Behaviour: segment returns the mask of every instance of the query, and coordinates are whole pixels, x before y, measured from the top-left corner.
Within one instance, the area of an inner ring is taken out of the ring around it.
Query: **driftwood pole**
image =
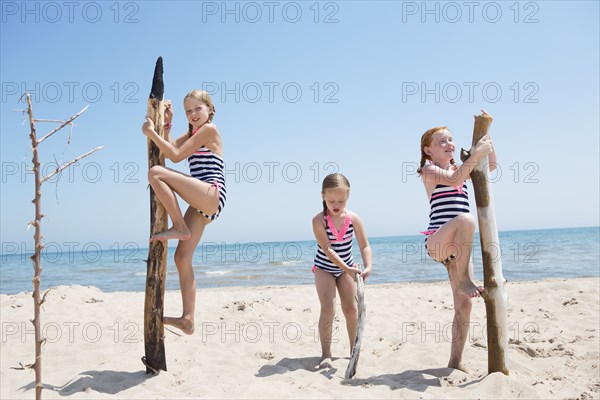
[[[471,173],[476,202],[482,254],[485,290],[483,296],[485,301],[487,322],[488,362],[488,373],[501,372],[508,376],[509,373],[507,364],[508,346],[508,330],[506,310],[507,298],[504,288],[505,281],[502,271],[500,245],[496,220],[492,189],[489,177],[489,159],[486,154]],[[482,137],[486,135],[493,119],[487,114],[475,116],[472,144],[473,148]]]
[[[358,316],[357,329],[354,346],[351,351],[351,355],[349,363],[345,373],[345,379],[350,379],[354,377],[356,370],[359,358],[363,332],[365,323],[365,312],[366,310],[364,300],[364,282],[362,276],[357,274],[357,293],[356,300],[357,298]]]
[[[147,272],[144,315],[144,330],[145,356],[142,360],[146,366],[146,373],[158,374],[162,370],[167,371],[164,343],[164,331],[163,318],[167,257],[167,241],[152,241],[149,245],[149,252],[147,262]],[[162,57],[158,57],[155,67],[151,91],[148,102],[148,116],[154,123],[156,131],[160,136],[164,138],[164,107],[163,100],[164,90]],[[168,220],[166,210],[150,186],[150,234],[153,235],[167,230]],[[165,166],[164,156],[152,141],[148,139],[148,169],[156,165]]]
[[[40,400],[43,388],[42,377],[42,356],[41,354],[42,346],[46,339],[42,337],[40,314],[40,306],[44,303],[48,290],[42,297],[40,293],[41,273],[43,269],[41,263],[41,252],[44,246],[42,242],[41,225],[41,221],[44,216],[41,211],[41,206],[42,184],[52,177],[79,160],[101,149],[103,147],[98,147],[64,164],[51,173],[44,177],[41,177],[38,150],[39,144],[57,132],[87,110],[87,106],[79,112],[65,121],[43,120],[38,120],[34,119],[30,94],[25,92],[27,103],[27,107],[26,111],[29,117],[30,129],[30,137],[32,145],[32,157],[35,191],[35,195],[33,201],[35,208],[35,219],[28,224],[35,228],[34,238],[35,246],[34,255],[30,256],[34,267],[34,276],[32,280],[34,305],[34,318],[32,322],[34,326],[35,350],[35,362],[27,367],[34,369],[35,375],[35,381],[36,399]],[[60,122],[63,124],[56,128],[39,140],[37,138],[35,122]]]

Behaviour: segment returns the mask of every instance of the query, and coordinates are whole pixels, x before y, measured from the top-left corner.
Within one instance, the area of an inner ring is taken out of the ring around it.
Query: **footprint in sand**
[[[396,342],[398,343],[393,343],[388,346],[391,347],[393,351],[395,351],[399,350],[402,345],[402,343],[400,342]]]
[[[271,352],[259,352],[261,353],[256,353],[261,359],[270,360],[274,359],[275,357],[273,353]]]
[[[578,301],[574,298],[569,299],[571,300],[567,300],[563,301],[562,305],[565,306],[578,304]]]
[[[528,355],[533,358],[541,357],[545,357],[545,353],[543,350],[535,349],[530,346],[526,345],[520,345],[515,348],[524,352]]]
[[[575,352],[571,349],[565,347],[564,344],[558,344],[558,345],[549,350],[547,354],[547,357],[558,357],[566,355],[567,356],[573,356]]]

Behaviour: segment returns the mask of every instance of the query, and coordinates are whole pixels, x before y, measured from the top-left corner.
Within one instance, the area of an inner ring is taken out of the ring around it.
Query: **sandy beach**
[[[450,398],[600,399],[600,315],[599,278],[580,278],[508,283],[509,307],[509,377],[498,373],[488,375],[484,303],[480,298],[474,303],[471,336],[465,348],[464,362],[471,373],[445,368],[450,349],[450,324],[453,313],[448,282],[366,285],[367,318],[360,360],[355,379],[343,380],[350,350],[343,320],[336,317],[333,350],[335,358],[331,369],[316,370],[320,354],[317,329],[319,306],[314,286],[203,289],[198,291],[195,335],[186,336],[172,330],[165,331],[168,371],[155,376],[147,375],[140,359],[143,355],[143,293],[104,293],[95,287],[63,286],[53,288],[48,295],[42,315],[43,330],[47,339],[43,355],[44,398],[68,397],[73,399],[252,398]],[[33,314],[30,292],[14,295],[0,295],[2,332],[1,355],[1,399],[34,398],[34,372],[20,367],[34,361],[33,327],[29,321]],[[166,296],[166,315],[180,313],[180,292],[168,292]]]

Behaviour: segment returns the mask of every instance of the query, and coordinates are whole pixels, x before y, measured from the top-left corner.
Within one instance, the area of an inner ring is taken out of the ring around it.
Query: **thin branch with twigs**
[[[42,143],[44,141],[65,126],[69,124],[88,109],[89,105],[85,107],[81,110],[81,111],[62,123],[62,125],[61,125],[50,132],[40,139],[37,143],[38,144]]]
[[[41,257],[41,252],[44,246],[42,242],[43,237],[41,231],[41,219],[46,216],[41,213],[41,204],[42,184],[53,176],[57,174],[77,161],[103,148],[103,146],[98,147],[82,155],[63,165],[43,178],[39,178],[42,167],[38,155],[38,150],[39,144],[67,125],[71,125],[71,134],[74,125],[72,121],[88,109],[88,105],[78,113],[65,121],[47,120],[38,120],[34,118],[32,108],[30,93],[24,93],[28,106],[26,110],[17,110],[27,114],[29,118],[33,169],[35,189],[35,197],[32,201],[35,207],[35,219],[28,224],[28,229],[33,226],[35,230],[34,236],[35,250],[34,254],[30,257],[33,263],[34,269],[34,275],[32,281],[33,291],[32,296],[34,300],[34,317],[31,321],[34,327],[35,343],[35,363],[25,366],[21,364],[21,368],[30,368],[34,370],[35,374],[35,394],[36,400],[41,400],[41,395],[43,387],[42,380],[42,347],[46,342],[41,328],[40,313],[41,306],[45,303],[49,290],[40,297],[40,288],[42,268]],[[62,124],[49,133],[40,140],[37,140],[35,122],[57,122]]]
[[[67,168],[74,163],[87,156],[103,148],[105,146],[100,146],[78,157],[66,163],[60,167],[58,168],[53,172],[47,175],[41,179],[41,183],[43,183],[66,168]]]

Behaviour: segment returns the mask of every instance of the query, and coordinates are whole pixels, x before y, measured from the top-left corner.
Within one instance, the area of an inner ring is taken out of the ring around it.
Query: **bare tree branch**
[[[43,119],[35,119],[34,122],[48,122],[57,123],[61,123],[65,122],[65,120],[61,120]],[[15,111],[20,111],[18,110],[12,110]]]
[[[52,177],[79,160],[103,148],[105,146],[100,146],[78,157],[66,163],[51,173],[42,178],[41,183],[43,183]]]
[[[41,166],[38,155],[38,145],[59,130],[68,124],[71,124],[71,134],[73,125],[71,122],[88,109],[88,105],[78,113],[65,121],[45,120],[36,120],[33,115],[30,93],[25,92],[21,98],[25,95],[27,103],[27,110],[19,110],[29,116],[32,159],[35,182],[35,197],[32,202],[35,207],[35,219],[28,224],[28,229],[33,226],[35,229],[34,237],[35,251],[31,258],[34,268],[34,275],[32,281],[33,291],[32,296],[34,300],[34,317],[31,321],[34,326],[35,344],[35,363],[25,366],[21,364],[21,368],[32,368],[35,372],[35,396],[36,400],[41,400],[43,387],[42,380],[42,347],[46,342],[41,328],[40,313],[40,309],[46,300],[49,289],[40,298],[40,288],[42,268],[41,259],[41,252],[43,248],[43,236],[41,232],[41,219],[45,216],[41,212],[41,184],[77,161],[89,155],[102,148],[103,146],[98,147],[80,156],[58,168],[52,173],[43,178],[40,178]],[[61,122],[62,125],[50,132],[40,140],[37,140],[35,124],[36,121],[43,122]]]
[[[81,110],[81,111],[71,117],[67,120],[62,123],[62,125],[61,125],[50,132],[40,139],[37,143],[38,144],[42,143],[45,140],[61,129],[72,121],[86,111],[89,106],[89,105],[85,107]]]

